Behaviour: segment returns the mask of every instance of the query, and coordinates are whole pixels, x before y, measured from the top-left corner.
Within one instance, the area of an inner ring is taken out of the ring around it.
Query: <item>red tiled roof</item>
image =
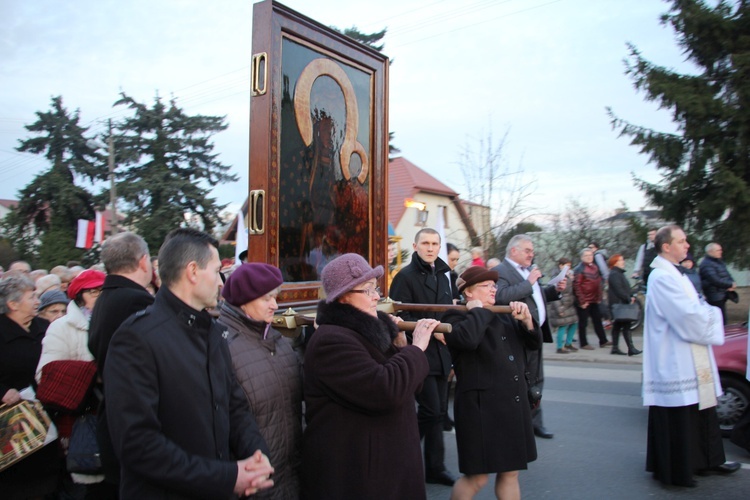
[[[0,199],[0,206],[2,206],[9,209],[17,206],[18,204],[18,200],[2,199]]]
[[[418,192],[428,192],[434,194],[444,195],[453,198],[457,197],[458,193],[403,157],[399,157],[389,160],[388,185],[389,192],[388,201],[388,219],[395,227],[405,212],[404,202],[405,198],[413,198]]]

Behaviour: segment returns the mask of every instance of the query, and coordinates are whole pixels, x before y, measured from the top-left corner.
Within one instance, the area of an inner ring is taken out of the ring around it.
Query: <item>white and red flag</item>
[[[103,214],[100,212],[95,212],[95,221],[90,221],[82,219],[78,219],[78,230],[76,242],[76,247],[90,249],[94,243],[101,243],[103,239]]]

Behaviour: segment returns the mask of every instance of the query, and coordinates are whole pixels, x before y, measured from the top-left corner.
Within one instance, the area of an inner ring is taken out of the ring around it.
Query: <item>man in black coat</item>
[[[104,375],[108,422],[115,451],[121,463],[121,498],[228,498],[233,494],[246,496],[273,485],[267,447],[251,414],[243,391],[234,375],[224,329],[214,320],[206,309],[216,307],[222,284],[217,242],[211,236],[189,228],[175,230],[169,234],[159,253],[159,266],[162,285],[152,306],[132,316],[123,323],[111,340]]]
[[[424,453],[426,482],[453,485],[455,478],[445,467],[444,460],[443,424],[447,413],[448,403],[447,383],[452,364],[451,357],[442,334],[434,334],[425,353],[428,360],[430,371],[424,382],[422,391],[416,395],[418,406],[418,422],[421,438],[424,438]],[[414,252],[410,263],[394,276],[389,292],[390,299],[404,303],[441,304],[449,305],[453,303],[453,295],[447,274],[450,270],[448,264],[438,257],[441,243],[440,235],[434,229],[424,228],[417,233],[413,246]],[[440,319],[443,313],[432,313],[404,312],[399,314],[404,320],[413,321],[424,318]]]
[[[532,265],[534,257],[534,250],[533,243],[530,237],[524,234],[513,236],[507,245],[505,258],[501,264],[495,268],[499,275],[498,286],[495,299],[497,305],[507,305],[512,301],[522,301],[527,304],[535,322],[541,329],[544,342],[549,343],[553,342],[549,323],[546,316],[546,303],[550,301],[559,300],[566,285],[566,279],[561,280],[556,286],[550,286],[541,287],[539,280],[542,276],[541,270]],[[529,386],[535,386],[543,391],[544,379],[542,352],[542,347],[535,351],[527,351],[527,369]],[[551,439],[554,435],[544,427],[541,404],[532,411],[532,417],[535,435],[542,438]]]
[[[729,272],[726,265],[722,259],[723,253],[723,249],[720,244],[713,242],[707,245],[705,249],[706,254],[699,267],[699,272],[704,295],[708,303],[721,309],[724,324],[726,324],[726,302],[728,298],[728,293],[736,291],[736,284],[733,278]]]
[[[104,282],[101,295],[98,299],[90,321],[88,346],[96,361],[100,378],[104,372],[107,350],[114,332],[131,315],[144,309],[153,303],[153,296],[144,289],[152,279],[152,268],[148,246],[143,238],[131,232],[125,232],[109,237],[103,244],[101,258],[108,274]],[[106,483],[98,494],[115,499],[119,483],[119,464],[114,454],[109,434],[105,409],[106,405],[103,401],[98,416],[97,431],[101,457]],[[109,492],[102,491],[109,485]]]

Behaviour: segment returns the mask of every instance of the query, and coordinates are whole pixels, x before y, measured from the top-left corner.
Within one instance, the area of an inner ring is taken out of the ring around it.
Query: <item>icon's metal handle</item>
[[[251,190],[249,194],[249,214],[248,235],[257,235],[264,234],[265,230],[265,209],[264,205],[265,199],[265,190]]]
[[[268,74],[267,53],[264,52],[253,55],[252,60],[252,78],[251,76],[252,84],[252,96],[264,95],[267,90],[267,80]]]

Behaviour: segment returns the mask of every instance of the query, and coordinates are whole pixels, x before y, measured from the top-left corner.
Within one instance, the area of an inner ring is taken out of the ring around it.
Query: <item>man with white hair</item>
[[[497,284],[496,305],[508,305],[512,301],[521,301],[526,303],[537,327],[541,329],[544,342],[551,343],[553,340],[546,312],[546,302],[559,300],[567,284],[567,278],[562,279],[557,285],[541,286],[542,273],[533,262],[535,256],[532,238],[525,234],[519,234],[512,237],[506,248],[505,260],[494,269],[500,274]],[[542,354],[542,347],[535,351],[528,351],[526,357],[528,386],[538,388],[541,397],[544,384],[544,374]],[[535,436],[550,440],[555,435],[544,427],[541,400],[531,412]]]
[[[712,305],[720,308],[724,324],[726,324],[726,302],[730,293],[736,291],[736,284],[733,278],[729,272],[726,265],[722,259],[723,253],[723,247],[718,243],[713,242],[708,244],[705,248],[706,255],[699,266],[699,271],[703,292],[707,302]]]

